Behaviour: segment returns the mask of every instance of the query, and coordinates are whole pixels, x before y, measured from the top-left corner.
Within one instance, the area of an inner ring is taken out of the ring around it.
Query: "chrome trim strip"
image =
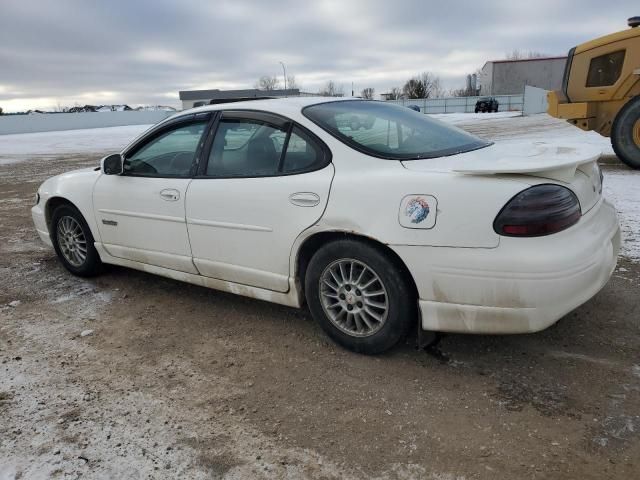
[[[134,212],[117,210],[105,209],[99,209],[98,211],[103,214],[107,214],[124,216],[138,218],[157,220],[180,223],[185,223],[185,217],[178,217],[162,215],[155,214]]]
[[[252,231],[267,232],[271,232],[274,230],[272,228],[268,227],[252,225],[239,224],[226,222],[213,221],[196,219],[188,218],[187,221],[188,224],[193,225],[205,226],[223,228],[230,229]]]

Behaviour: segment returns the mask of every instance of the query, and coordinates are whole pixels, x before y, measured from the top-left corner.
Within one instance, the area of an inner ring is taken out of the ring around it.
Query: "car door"
[[[201,151],[203,139],[211,114],[201,115],[192,115],[164,124],[153,130],[124,153],[123,173],[119,175],[101,175],[95,185],[93,194],[94,208],[101,240],[108,253],[112,256],[191,273],[198,273],[192,262],[185,216],[185,202],[186,192],[196,167],[197,154]]]
[[[202,275],[242,284],[283,292],[289,290],[289,261],[293,243],[300,233],[320,219],[326,205],[334,170],[329,149],[309,131],[282,117],[260,112],[224,111],[215,125],[215,134],[209,142],[207,163],[201,166],[200,175],[191,182],[187,193],[186,216],[194,263]]]

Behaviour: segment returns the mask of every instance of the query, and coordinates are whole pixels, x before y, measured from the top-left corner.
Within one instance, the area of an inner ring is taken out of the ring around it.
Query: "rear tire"
[[[616,154],[625,164],[634,169],[640,169],[640,96],[636,96],[624,105],[617,115],[612,126],[611,137],[612,146]]]
[[[65,204],[57,207],[53,212],[50,229],[51,238],[55,251],[64,267],[72,274],[83,277],[95,276],[100,272],[102,265],[99,255],[94,245],[94,239],[88,225],[80,212],[73,205]]]
[[[410,327],[415,324],[417,303],[412,286],[403,273],[387,255],[379,249],[364,242],[346,239],[329,243],[318,250],[312,258],[307,269],[305,281],[306,298],[312,315],[329,337],[342,346],[355,352],[366,354],[378,354],[391,348],[407,335]]]

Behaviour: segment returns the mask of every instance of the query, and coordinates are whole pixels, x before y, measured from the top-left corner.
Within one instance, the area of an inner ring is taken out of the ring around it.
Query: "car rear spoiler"
[[[602,153],[600,149],[594,146],[577,144],[569,145],[556,145],[537,142],[535,152],[528,156],[516,155],[505,155],[490,161],[479,162],[453,168],[453,172],[469,175],[519,174],[543,177],[565,182],[569,182],[574,178],[576,171],[580,166],[598,161]]]

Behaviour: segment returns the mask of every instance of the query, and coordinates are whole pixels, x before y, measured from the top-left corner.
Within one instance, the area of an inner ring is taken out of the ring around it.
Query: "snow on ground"
[[[591,145],[600,149],[603,155],[611,156],[615,155],[611,146],[610,140],[593,131],[586,132],[572,125],[565,121],[554,118],[546,114],[539,114],[527,116],[523,116],[518,112],[500,112],[491,114],[440,114],[431,116],[440,120],[457,126],[480,136],[496,141],[502,140],[523,139],[534,141],[558,143],[578,143]]]
[[[634,171],[627,169],[621,169],[604,167],[604,191],[606,198],[613,202],[619,213],[623,242],[621,250],[622,255],[624,255],[635,261],[640,261],[640,171]]]
[[[518,111],[509,111],[505,112],[498,112],[489,114],[485,113],[453,113],[429,114],[430,117],[453,124],[464,123],[472,121],[493,121],[499,119],[518,117],[522,117],[522,113]]]
[[[44,132],[20,134],[0,135],[0,164],[8,164],[28,159],[29,155],[57,155],[61,154],[106,153],[119,151],[141,133],[148,129],[151,125],[131,125],[124,126],[61,131]]]

